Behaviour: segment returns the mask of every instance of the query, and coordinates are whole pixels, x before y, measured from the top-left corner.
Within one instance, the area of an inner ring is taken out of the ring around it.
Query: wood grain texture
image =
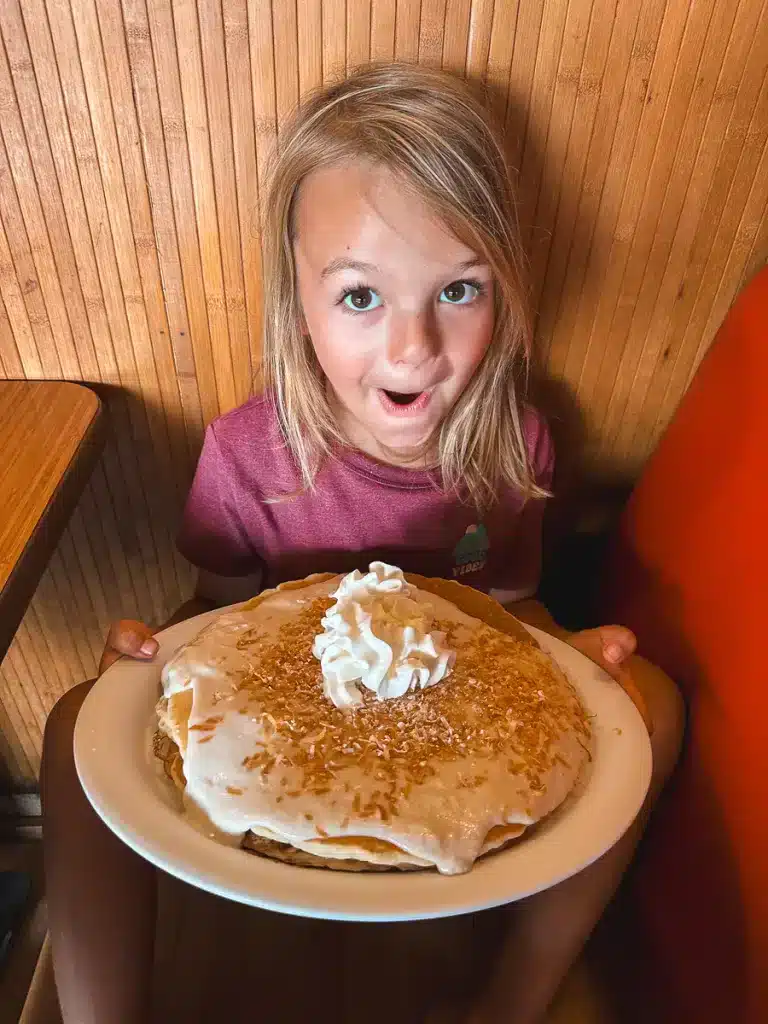
[[[530,256],[532,300],[537,313],[537,363],[554,396],[554,433],[579,425],[584,470],[597,477],[634,477],[663,431],[738,289],[765,261],[768,245],[768,7],[766,0],[640,0],[633,4],[607,0],[150,0],[4,0],[0,10],[0,376],[91,381],[106,387],[110,407],[108,444],[0,670],[0,753],[16,783],[34,781],[44,720],[58,694],[94,670],[108,620],[123,614],[161,622],[192,589],[193,572],[174,551],[173,538],[206,423],[260,387],[262,193],[281,119],[310,91],[370,59],[420,61],[485,84],[516,170],[521,224]]]

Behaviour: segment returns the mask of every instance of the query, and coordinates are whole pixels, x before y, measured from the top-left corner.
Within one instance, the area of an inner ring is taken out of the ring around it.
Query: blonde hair
[[[466,388],[440,427],[435,444],[443,488],[467,495],[481,510],[498,500],[500,485],[511,485],[528,498],[546,494],[535,482],[523,430],[523,393],[530,353],[531,323],[526,294],[524,262],[509,171],[501,143],[484,106],[461,80],[415,64],[369,65],[307,99],[282,130],[265,205],[265,301],[264,358],[265,382],[273,392],[283,436],[297,463],[304,487],[312,489],[318,470],[337,444],[344,442],[328,402],[324,378],[309,338],[303,334],[293,249],[293,216],[299,187],[306,176],[319,167],[360,159],[386,168],[406,184],[463,241],[486,260],[493,272],[496,312],[492,342]]]

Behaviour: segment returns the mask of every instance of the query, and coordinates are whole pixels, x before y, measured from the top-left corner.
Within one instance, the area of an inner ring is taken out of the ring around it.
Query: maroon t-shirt
[[[280,433],[275,408],[269,397],[260,395],[210,424],[187,503],[178,542],[181,553],[197,566],[220,576],[243,576],[262,571],[264,587],[323,571],[339,573],[366,568],[375,558],[424,575],[452,578],[485,591],[493,591],[500,600],[515,600],[535,593],[540,575],[542,500],[524,501],[516,491],[506,487],[497,505],[482,516],[454,495],[441,492],[433,473],[387,466],[354,449],[342,449],[319,470],[314,491],[303,491],[295,464]],[[537,483],[548,489],[552,478],[554,452],[544,418],[530,409],[523,424]]]

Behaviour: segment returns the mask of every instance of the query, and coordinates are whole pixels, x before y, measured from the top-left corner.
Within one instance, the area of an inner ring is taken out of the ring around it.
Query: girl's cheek
[[[338,330],[331,330],[314,344],[316,355],[325,374],[332,382],[355,381],[365,372],[370,362],[370,355],[359,345],[359,340]]]
[[[467,315],[462,319],[455,315],[448,324],[444,322],[443,337],[455,361],[467,363],[478,363],[490,344],[493,335],[494,319],[492,314],[484,310],[478,310],[476,314]]]

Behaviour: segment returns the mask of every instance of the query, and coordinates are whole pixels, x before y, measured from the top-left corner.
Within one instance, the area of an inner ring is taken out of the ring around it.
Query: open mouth
[[[387,389],[378,389],[379,398],[385,410],[390,416],[401,417],[409,417],[418,416],[425,412],[430,404],[433,388],[414,392],[404,392]]]
[[[384,389],[384,392],[393,403],[402,407],[406,407],[415,403],[421,396],[424,392],[421,391],[413,393],[401,393]]]

